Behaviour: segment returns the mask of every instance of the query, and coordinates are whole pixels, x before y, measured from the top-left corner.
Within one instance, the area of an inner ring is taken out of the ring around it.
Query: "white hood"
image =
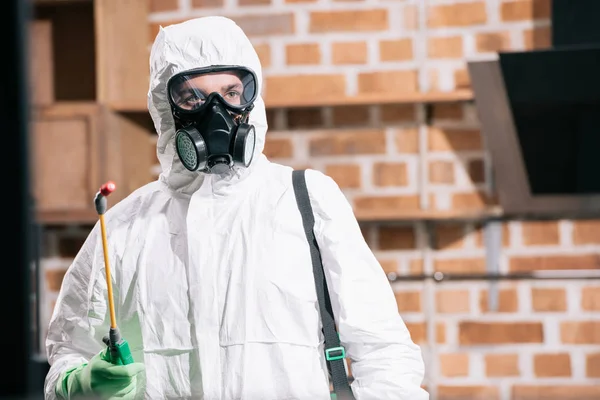
[[[260,95],[262,88],[262,71],[260,61],[254,47],[240,27],[233,21],[224,17],[212,16],[193,19],[160,29],[151,50],[150,61],[150,83],[148,95],[148,108],[158,134],[157,153],[162,169],[159,179],[168,185],[172,190],[185,193],[194,193],[209,176],[213,186],[229,186],[250,174],[262,155],[267,129],[266,113],[263,99]],[[256,128],[256,143],[253,162],[249,168],[234,168],[233,173],[224,176],[212,175],[187,170],[180,161],[174,146],[175,127],[169,104],[166,85],[170,77],[177,73],[191,69],[216,65],[230,65],[247,67],[254,71],[257,77],[259,95],[255,101],[255,106],[250,115],[250,123]]]

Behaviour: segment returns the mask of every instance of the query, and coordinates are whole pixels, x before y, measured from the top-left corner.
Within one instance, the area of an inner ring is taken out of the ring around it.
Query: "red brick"
[[[447,58],[463,58],[463,41],[462,36],[448,36],[446,37],[432,37],[428,38],[427,49],[428,47],[428,57],[432,59]]]
[[[428,70],[426,76],[427,74],[427,78],[429,86],[428,90],[431,92],[432,91],[441,91],[442,89],[440,83],[440,71],[444,68],[440,67],[436,67],[438,68],[433,68]]]
[[[427,337],[426,324],[423,322],[414,323],[406,322],[406,325],[413,341],[418,344],[424,343],[427,341]]]
[[[378,260],[382,268],[386,274],[391,273],[398,273],[398,262],[395,260],[392,259],[388,260]]]
[[[210,8],[221,7],[225,4],[223,0],[192,0],[192,8]]]
[[[544,335],[543,332],[543,327],[541,322],[476,322],[464,321],[459,323],[459,341],[460,345],[490,345],[526,343],[542,343]]]
[[[238,0],[238,5],[241,6],[262,6],[271,4],[271,0]]]
[[[433,161],[429,163],[429,182],[433,184],[453,184],[455,180],[454,171],[454,165],[452,161]]]
[[[371,247],[373,244],[370,240],[370,234],[373,230],[373,226],[368,224],[360,224],[360,227],[361,233],[366,243]]]
[[[520,372],[518,362],[518,354],[487,354],[485,357],[485,364],[486,376],[491,377],[500,377],[519,376]]]
[[[569,344],[600,344],[600,321],[568,321],[564,322],[561,322],[560,328],[561,334],[561,342]]]
[[[386,104],[380,106],[380,118],[382,122],[387,123],[402,122],[406,122],[415,121],[415,106],[407,104]],[[417,135],[417,130],[411,133]]]
[[[420,200],[418,195],[380,196],[366,196],[356,196],[354,199],[354,203],[355,211],[363,210],[368,211],[376,210],[383,213],[388,212],[392,215],[400,210],[420,210]]]
[[[406,163],[398,162],[394,163],[390,162],[378,162],[373,165],[373,185],[380,187],[385,187],[404,186],[408,185],[408,169]]]
[[[423,268],[423,260],[421,259],[413,259],[409,261],[409,274],[412,275],[419,275],[423,274],[424,269]]]
[[[464,224],[459,224],[445,223],[443,224],[439,224],[435,226],[435,242],[434,247],[436,250],[455,249],[463,248],[465,244],[464,240],[465,234]]]
[[[600,378],[600,353],[586,354],[586,376],[590,378]]]
[[[439,359],[441,375],[445,377],[465,377],[469,375],[469,355],[466,353],[448,353],[446,354],[440,354]]]
[[[419,29],[419,16],[420,12],[418,6],[411,4],[407,4],[402,8],[403,16],[403,30],[408,31],[414,31]]]
[[[411,38],[404,38],[398,39],[384,40],[380,41],[379,45],[380,61],[405,61],[414,59],[413,48],[413,42]]]
[[[518,312],[518,294],[516,289],[511,288],[509,289],[503,289],[499,290],[497,308],[495,312]],[[480,308],[482,312],[490,312],[488,304],[489,298],[488,290],[480,290]]]
[[[325,171],[326,175],[330,176],[337,183],[339,187],[343,189],[350,188],[357,188],[361,187],[361,169],[360,165],[356,164],[333,164],[326,166]]]
[[[277,114],[278,116],[280,109],[268,108],[266,110],[266,120],[267,120],[269,124],[269,128],[271,132],[278,130],[286,129],[284,128],[286,127],[279,126],[276,122]]]
[[[462,120],[464,117],[464,110],[463,103],[439,103],[431,105],[431,115],[433,119],[454,120]]]
[[[320,47],[318,43],[302,43],[300,44],[288,44],[286,47],[286,63],[289,65],[313,65],[321,63],[321,52]]]
[[[469,177],[472,183],[476,184],[485,183],[485,164],[483,159],[475,159],[468,161],[467,169]]]
[[[405,291],[401,292],[396,292],[395,296],[399,312],[421,312],[422,308],[421,292],[417,291]]]
[[[275,76],[267,76],[265,79],[265,91],[264,98],[266,103],[292,103],[296,101],[306,102],[307,99],[317,99],[338,98],[346,96],[346,77],[342,74],[313,74],[309,75]]]
[[[366,72],[358,74],[358,94],[383,94],[405,92],[414,92],[418,91],[418,83],[417,72],[413,70],[399,70],[395,71]]]
[[[436,293],[436,312],[445,314],[458,313],[466,313],[470,312],[470,294],[468,290],[463,290],[459,289],[455,290],[447,289],[439,289]]]
[[[384,225],[379,227],[378,231],[379,233],[379,250],[407,250],[415,248],[416,244],[414,229],[412,226],[396,226],[392,225],[388,226]]]
[[[229,18],[233,19],[248,36],[265,36],[295,34],[295,26],[293,13],[270,13],[272,14],[259,15],[251,14],[240,16],[232,16]]]
[[[80,250],[86,239],[85,235],[78,236],[66,235],[61,235],[58,239],[57,247],[59,256],[63,258],[73,258],[77,255]]]
[[[178,0],[149,0],[149,12],[152,13],[156,12],[173,11],[179,9],[179,4]]]
[[[486,5],[484,1],[473,1],[460,3],[430,6],[428,10],[428,18],[427,23],[429,28],[462,27],[485,24],[487,20]]]
[[[383,31],[388,29],[388,15],[386,9],[373,9],[369,10],[359,10],[319,11],[314,11],[310,13],[310,22],[309,33],[339,32],[356,32]]]
[[[413,128],[406,128],[397,130],[395,144],[396,142],[396,149],[399,153],[414,154],[418,153],[419,147],[419,133],[417,129]]]
[[[532,307],[535,312],[555,312],[566,311],[567,307],[566,298],[566,291],[562,288],[532,288]]]
[[[265,143],[265,147],[263,151],[267,158],[289,158],[293,157],[293,144],[291,139],[285,138],[275,138],[267,136]]]
[[[435,325],[436,327],[435,335],[436,337],[436,341],[438,344],[445,343],[446,341],[446,327],[445,323],[441,322],[439,322]]]
[[[505,0],[501,5],[500,13],[502,21],[520,21],[525,20],[548,19],[550,18],[551,10],[551,0],[531,0],[509,1]]]
[[[434,260],[434,267],[435,271],[446,273],[481,273],[485,272],[485,260],[482,258],[464,258],[460,259],[440,259]]]
[[[482,150],[482,140],[480,131],[476,129],[444,129],[437,127],[430,127],[428,136],[429,140],[429,150],[434,151],[463,151]]]
[[[555,354],[536,354],[533,361],[534,367],[534,373],[536,377],[548,378],[551,377],[567,377],[571,376],[571,361],[569,353],[557,353]]]
[[[313,134],[309,141],[310,156],[341,155],[364,154],[384,154],[386,151],[386,145],[385,132],[381,130],[369,129],[357,129],[349,131],[336,131]]]
[[[46,286],[49,291],[53,292],[57,292],[61,289],[62,282],[67,271],[66,269],[47,269],[45,272],[45,276]]]
[[[514,257],[509,260],[510,271],[515,272],[529,272],[539,270],[561,270],[572,269],[576,270],[591,269],[600,269],[600,256],[596,254],[588,254],[586,255],[556,255],[524,257]]]
[[[369,124],[370,120],[370,113],[369,106],[357,105],[355,106],[346,106],[332,107],[332,119],[333,125],[337,127],[341,126],[360,125],[364,126]]]
[[[452,196],[452,206],[454,209],[471,210],[478,209],[482,209],[489,205],[494,204],[494,199],[489,197],[482,191],[476,191],[478,192],[461,193],[457,193]]]
[[[260,60],[262,68],[269,68],[271,65],[271,52],[270,45],[266,43],[261,43],[263,44],[255,44],[254,47],[257,54]]]
[[[573,221],[573,242],[578,245],[583,244],[596,244],[600,243],[600,220],[581,220],[577,221]]]
[[[581,306],[582,310],[589,311],[600,311],[600,286],[590,286],[582,288],[582,295]]]
[[[536,27],[532,29],[527,29],[523,31],[523,37],[525,50],[542,49],[546,49],[552,46],[551,27]]]
[[[560,242],[560,238],[559,225],[557,221],[525,221],[521,223],[522,229],[522,240],[524,245],[558,245]]]
[[[504,31],[502,32],[498,32],[480,33],[475,36],[476,47],[477,51],[482,53],[491,52],[497,52],[506,51],[511,49],[511,45],[510,32]]]
[[[233,20],[244,30],[245,34],[250,37],[261,36],[281,35],[294,34],[295,30],[294,18],[293,13],[274,13],[259,15],[255,14],[239,16],[228,16]],[[186,20],[171,20],[150,24],[150,42],[153,42],[159,30],[159,25],[164,27],[182,22]],[[192,0],[192,5],[194,8],[199,7],[219,7],[223,5],[223,0]]]
[[[458,89],[466,89],[471,87],[470,76],[468,71],[466,68],[462,68],[455,71],[454,74],[455,88]]]
[[[365,64],[367,61],[368,54],[366,42],[340,42],[332,44],[332,62],[334,65],[353,64]]]
[[[418,344],[423,344],[427,342],[427,327],[426,323],[422,322],[406,322],[406,325],[411,335],[411,339]],[[437,323],[436,326],[436,339],[437,343],[445,343],[445,325],[442,323]]]
[[[286,111],[287,129],[300,129],[315,128],[323,126],[324,122],[322,108],[318,107],[314,108],[291,108]]]
[[[523,385],[517,384],[512,387],[511,399],[515,400],[597,400],[600,396],[600,386],[596,385],[575,385],[571,384],[559,385]]]
[[[500,398],[498,388],[494,386],[452,386],[440,385],[438,388],[438,400],[499,400]]]

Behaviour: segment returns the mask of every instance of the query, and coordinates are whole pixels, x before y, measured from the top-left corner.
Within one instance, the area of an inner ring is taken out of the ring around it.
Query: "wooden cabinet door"
[[[30,141],[31,186],[39,219],[45,222],[66,222],[70,221],[85,222],[94,220],[96,216],[93,201],[95,195],[101,183],[99,160],[101,146],[100,139],[100,107],[94,104],[78,104],[58,104],[50,107],[35,109],[31,118]]]

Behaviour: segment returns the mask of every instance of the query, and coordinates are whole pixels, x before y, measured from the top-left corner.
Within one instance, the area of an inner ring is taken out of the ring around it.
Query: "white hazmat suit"
[[[259,96],[249,118],[258,133],[254,160],[248,169],[237,169],[227,177],[187,171],[179,161],[174,146],[175,127],[166,92],[166,83],[174,73],[210,65],[239,65],[253,69],[262,84],[261,64],[250,41],[234,22],[222,17],[203,17],[161,29],[151,50],[148,107],[159,136],[157,153],[163,170],[158,180],[143,186],[109,209],[105,215],[118,326],[131,348],[134,360],[146,364],[145,399],[264,400],[310,400],[330,398],[317,300],[309,250],[293,191],[290,168],[272,163],[262,154],[267,127],[264,103]],[[348,201],[332,179],[317,171],[307,170],[307,183],[316,220],[315,233],[321,253],[341,341],[352,361],[353,391],[358,400],[374,399],[413,400],[428,399],[428,394],[420,387],[424,371],[420,348],[414,344],[398,311],[392,291],[383,270],[365,242]],[[55,399],[54,387],[62,371],[87,361],[104,347],[101,338],[108,333],[110,323],[100,229],[95,226],[66,274],[48,330],[47,353],[51,367],[45,382],[46,399]]]

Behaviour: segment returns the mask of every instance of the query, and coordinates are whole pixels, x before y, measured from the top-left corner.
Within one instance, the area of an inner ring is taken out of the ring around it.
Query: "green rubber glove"
[[[104,349],[92,358],[89,362],[64,372],[58,382],[56,388],[56,394],[60,397],[65,399],[90,398],[104,400],[115,399],[130,400],[143,396],[143,380],[145,368],[144,364],[138,362],[125,365],[113,365],[108,361],[110,356]]]

